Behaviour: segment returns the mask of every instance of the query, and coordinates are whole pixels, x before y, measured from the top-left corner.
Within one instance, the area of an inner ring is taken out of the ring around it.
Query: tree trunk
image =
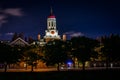
[[[82,69],[84,72],[85,68],[85,62],[83,62],[83,66]]]
[[[73,62],[73,68],[77,67],[75,65],[75,57],[72,59],[74,59]]]
[[[31,68],[31,72],[33,72],[34,65],[32,63]]]
[[[79,61],[78,63],[78,69],[79,67]]]
[[[4,65],[4,72],[7,72],[7,62],[5,62]]]
[[[27,70],[27,68],[28,64],[26,63],[25,69]]]
[[[108,70],[109,65],[109,61],[107,59],[106,64],[106,70]]]
[[[59,64],[58,62],[57,66],[57,70],[60,71]]]

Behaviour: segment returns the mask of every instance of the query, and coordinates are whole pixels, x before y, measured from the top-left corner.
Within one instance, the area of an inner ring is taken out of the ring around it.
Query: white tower
[[[44,39],[47,41],[56,39],[60,39],[60,35],[59,37],[58,32],[56,28],[56,19],[54,15],[53,14],[52,8],[51,7],[51,12],[47,19],[47,30],[45,30],[45,34]]]

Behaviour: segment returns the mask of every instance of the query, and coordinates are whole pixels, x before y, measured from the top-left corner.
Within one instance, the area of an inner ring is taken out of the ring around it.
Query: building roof
[[[55,18],[55,15],[51,14],[53,15],[48,16],[48,18]]]
[[[19,37],[19,38],[16,39],[9,44],[9,45],[13,46],[11,45],[15,46],[14,45],[27,46],[25,45],[29,46],[29,43],[28,43],[24,40]]]

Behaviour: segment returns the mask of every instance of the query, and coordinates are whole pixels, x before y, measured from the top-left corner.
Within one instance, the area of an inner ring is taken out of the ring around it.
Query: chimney
[[[63,41],[66,41],[66,36],[67,35],[63,34]]]
[[[40,41],[41,37],[39,33],[37,37],[38,41]]]

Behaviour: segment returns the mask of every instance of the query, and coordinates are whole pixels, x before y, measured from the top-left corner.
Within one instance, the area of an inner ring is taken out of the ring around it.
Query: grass
[[[120,70],[118,69],[110,69],[108,70],[94,70],[78,71],[72,71],[74,70],[70,71],[58,71],[42,72],[6,72],[8,73],[1,72],[0,75],[0,80],[119,80],[120,74]]]

